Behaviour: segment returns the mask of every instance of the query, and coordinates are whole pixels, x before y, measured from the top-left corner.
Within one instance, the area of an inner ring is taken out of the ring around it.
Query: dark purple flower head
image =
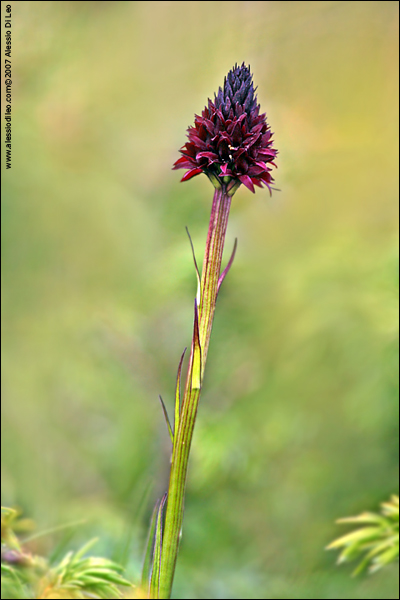
[[[249,68],[243,63],[239,68],[236,64],[225,78],[224,87],[220,88],[213,101],[209,100],[201,116],[195,115],[195,124],[188,128],[188,141],[180,150],[182,156],[174,164],[173,169],[184,168],[188,170],[181,180],[185,181],[198,174],[205,173],[217,188],[224,188],[229,195],[233,194],[242,183],[254,193],[254,184],[260,187],[264,184],[271,190],[270,186],[273,182],[270,163],[274,165],[273,161],[278,152],[272,147],[272,134],[266,120],[266,114],[259,114],[260,109]]]

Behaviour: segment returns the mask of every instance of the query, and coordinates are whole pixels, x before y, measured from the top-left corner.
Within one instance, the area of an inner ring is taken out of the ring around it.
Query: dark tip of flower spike
[[[270,165],[277,166],[272,162],[278,153],[272,146],[272,136],[265,114],[260,114],[250,69],[243,63],[239,68],[236,64],[225,78],[223,88],[220,87],[214,97],[214,101],[208,100],[208,104],[204,109],[201,116],[196,115],[194,125],[188,128],[188,141],[180,150],[182,155],[174,164],[173,169],[189,169],[181,180],[185,181],[201,173],[205,173],[216,188],[224,190],[232,196],[242,183],[254,193],[254,185],[261,187],[265,184],[271,192],[271,185],[274,181],[270,173],[272,169]]]

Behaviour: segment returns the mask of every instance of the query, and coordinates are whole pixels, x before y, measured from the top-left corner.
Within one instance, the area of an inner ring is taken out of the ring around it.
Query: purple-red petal
[[[182,168],[189,168],[193,167],[193,166],[186,156],[183,156],[177,160],[174,164],[172,168],[175,170]]]
[[[239,179],[248,189],[254,193],[255,191],[255,189],[251,178],[247,175],[241,175],[240,174]]]
[[[276,150],[275,150],[268,148],[260,148],[258,151],[259,156],[264,157],[275,157],[276,155]]]
[[[202,169],[198,168],[194,168],[190,170],[182,177],[181,182],[182,182],[186,181],[199,174],[202,173]]]
[[[256,185],[261,188],[263,187],[262,184],[259,179],[258,179],[254,177],[252,179],[253,184]]]
[[[220,174],[224,176],[227,175],[228,165],[228,163],[223,163],[225,164],[222,164],[220,168],[221,168],[221,170]]]
[[[210,162],[215,162],[219,157],[215,153],[211,152],[201,152],[196,155],[196,159],[202,158],[203,157],[209,159]]]

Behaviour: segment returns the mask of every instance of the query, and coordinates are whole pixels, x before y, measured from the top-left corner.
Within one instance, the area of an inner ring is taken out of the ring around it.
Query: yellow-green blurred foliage
[[[105,554],[127,564],[130,577],[137,577],[151,504],[166,486],[170,448],[157,393],[171,406],[177,365],[182,348],[190,342],[196,281],[185,226],[189,227],[201,263],[213,190],[205,176],[180,185],[181,172],[170,171],[187,128],[236,61],[249,63],[280,153],[275,178],[279,192],[239,190],[234,197],[226,250],[239,238],[237,257],[219,298],[189,475],[183,538],[174,595],[181,598],[397,598],[395,571],[389,570],[370,578],[350,580],[350,569],[334,567],[334,556],[322,550],[338,534],[334,519],[376,507],[396,489],[397,467],[397,189],[398,2],[23,2],[12,2],[12,170],[3,170],[3,417],[2,422],[3,502],[20,507],[44,529],[86,518],[86,524],[35,542],[62,551],[98,534]]]

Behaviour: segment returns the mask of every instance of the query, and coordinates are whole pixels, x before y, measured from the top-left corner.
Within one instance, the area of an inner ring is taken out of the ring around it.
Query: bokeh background
[[[213,191],[205,176],[180,184],[181,173],[170,170],[195,112],[199,113],[235,62],[250,63],[262,109],[267,112],[279,152],[275,192],[239,190],[234,197],[227,242],[227,256],[237,235],[238,253],[219,299],[190,467],[183,538],[174,591],[175,598],[398,598],[396,567],[371,577],[350,578],[351,567],[335,567],[336,555],[323,548],[345,530],[333,522],[338,517],[376,508],[398,488],[397,315],[398,2],[365,2],[48,2],[12,2],[13,145],[11,171],[2,163],[3,315],[2,502],[19,507],[36,521],[38,530],[72,525],[36,540],[36,551],[60,553],[98,535],[97,551],[124,563],[133,581],[139,576],[147,523],[155,500],[166,487],[170,448],[157,394],[172,406],[176,369],[182,349],[190,343],[196,282],[185,226],[189,228],[201,264]]]

